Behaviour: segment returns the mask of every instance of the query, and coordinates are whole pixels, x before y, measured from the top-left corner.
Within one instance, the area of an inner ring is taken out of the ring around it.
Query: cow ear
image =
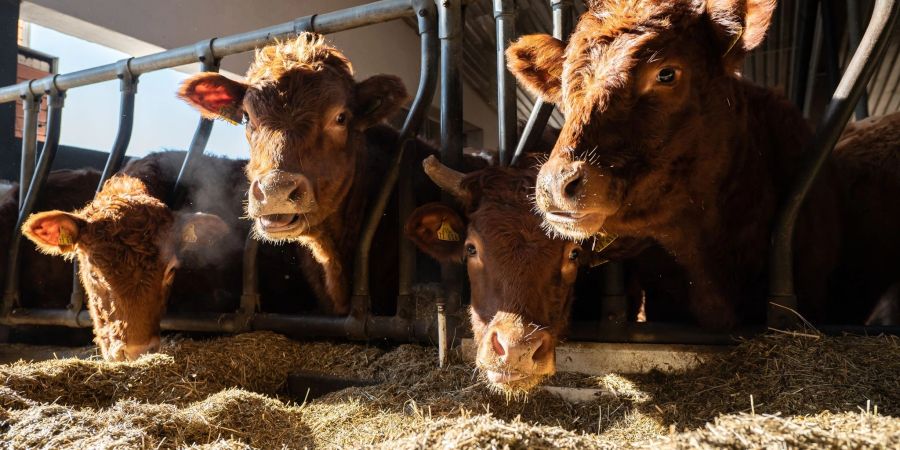
[[[545,34],[525,35],[507,48],[506,53],[508,67],[520,83],[528,89],[533,95],[537,96],[550,103],[557,104],[561,102],[561,80],[565,55],[565,44],[560,40]]]
[[[742,63],[745,55],[762,43],[771,22],[777,4],[776,0],[707,0],[706,5],[706,11],[712,22],[714,31],[719,42],[722,57],[729,69],[738,69]]]
[[[408,97],[407,91],[402,81],[399,77],[391,75],[375,75],[357,84],[355,90],[354,126],[359,130],[367,129],[393,115],[404,105]]]
[[[36,244],[39,249],[44,253],[52,255],[69,255],[73,253],[86,223],[83,219],[74,214],[61,211],[50,211],[33,214],[27,219],[22,228],[23,235]]]
[[[463,249],[466,236],[466,226],[462,218],[449,206],[439,203],[430,203],[415,209],[405,224],[404,231],[405,235],[421,250],[441,262],[461,262],[463,255]]]
[[[234,123],[242,123],[244,112],[242,106],[243,99],[247,89],[247,85],[227,78],[220,74],[212,72],[203,72],[190,77],[183,82],[178,92],[177,96],[198,110],[204,118],[213,119],[222,119]]]

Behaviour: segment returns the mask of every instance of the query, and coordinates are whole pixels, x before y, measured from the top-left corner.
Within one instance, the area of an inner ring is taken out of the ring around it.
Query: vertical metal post
[[[28,186],[28,192],[20,206],[17,220],[10,243],[2,309],[2,315],[8,315],[19,301],[19,275],[20,271],[19,262],[19,255],[21,239],[21,228],[24,222],[33,210],[41,190],[54,160],[59,143],[62,111],[64,104],[65,93],[55,88],[55,82],[54,87],[50,92],[46,140],[40,155],[37,166]],[[24,189],[26,185],[22,184],[19,189]]]
[[[498,138],[499,161],[501,166],[507,166],[511,162],[516,142],[516,124],[517,120],[516,97],[516,85],[515,78],[506,66],[506,57],[505,52],[510,40],[515,38],[515,0],[493,0],[493,10],[496,27],[496,70],[497,90]]]
[[[463,21],[462,0],[444,0],[439,3],[438,11],[439,25],[439,37],[441,41],[441,59],[440,63],[441,83],[440,110],[441,108],[440,145],[441,160],[447,166],[456,169],[461,169],[462,155],[463,113],[462,83],[460,73],[462,55]],[[464,277],[462,268],[454,264],[443,263],[441,267],[442,280],[447,292],[446,313],[452,316],[460,308]],[[446,353],[448,347],[453,345],[449,337],[449,327],[445,327],[443,336],[439,336],[439,342],[445,342],[443,350],[439,348],[439,353]]]
[[[848,43],[848,53],[853,54],[859,46],[861,34],[861,25],[860,6],[858,0],[847,0],[847,21]],[[858,121],[869,117],[868,96],[865,88],[856,106],[855,111],[855,117]]]
[[[41,97],[32,95],[30,91],[22,94],[24,119],[22,135],[21,158],[20,174],[19,205],[23,205],[27,194],[26,187],[32,178],[35,169],[36,157],[37,130],[41,101]]]
[[[882,58],[892,31],[897,24],[900,11],[896,0],[876,0],[872,16],[865,33],[826,109],[817,129],[808,154],[809,158],[801,167],[785,201],[776,218],[770,255],[770,274],[768,322],[773,326],[784,326],[796,319],[780,305],[796,309],[797,300],[794,286],[793,261],[793,239],[794,227],[805,198],[812,186],[818,173],[827,160],[845,125],[868,82]]]
[[[537,98],[517,145],[510,164],[515,164],[525,149],[534,148],[541,138],[544,130],[554,109],[554,105],[544,102],[542,98]],[[565,41],[573,28],[573,0],[549,0],[552,9],[553,29],[553,37]]]
[[[197,157],[203,154],[213,127],[214,119],[201,118],[196,129],[189,147],[184,159],[175,184],[169,204],[172,209],[176,210],[181,208],[186,197],[187,190],[184,184],[189,175],[193,169],[191,162]],[[215,37],[199,46],[197,50],[198,58],[201,64],[201,70],[205,72],[219,72],[220,62],[215,56],[212,47]]]
[[[818,0],[797,0],[796,18],[794,35],[796,44],[791,55],[790,90],[792,100],[797,107],[802,108],[805,102],[808,72],[816,70],[809,65],[813,48],[816,17],[817,17]]]
[[[834,4],[829,1],[820,1],[820,9],[822,25],[822,34],[828,84],[828,90],[832,91],[836,88],[840,78],[840,70],[837,28],[835,21],[835,17]]]
[[[359,318],[368,315],[371,308],[369,266],[369,254],[373,238],[390,196],[403,168],[412,165],[403,163],[410,158],[406,156],[406,148],[414,138],[426,115],[437,87],[437,60],[438,42],[436,32],[436,15],[435,8],[431,0],[418,0],[414,8],[418,19],[421,47],[420,78],[416,96],[407,116],[398,138],[398,150],[385,177],[378,195],[369,209],[357,248],[354,263],[353,296],[351,303],[352,314]],[[412,277],[415,271],[415,247],[400,245],[398,311],[407,307],[411,296]],[[411,179],[411,174],[406,172],[405,180],[401,180],[399,193],[401,222],[412,212],[414,200],[411,185],[403,185]]]
[[[447,364],[448,355],[449,351],[448,340],[449,339],[447,327],[446,306],[444,299],[440,299],[436,304],[437,320],[438,333],[439,367],[442,368]]]
[[[106,181],[115,173],[119,171],[124,160],[133,130],[133,125],[135,101],[135,97],[137,90],[138,77],[131,72],[130,65],[133,58],[129,58],[118,62],[118,77],[120,81],[120,109],[119,122],[116,136],[97,187],[98,194]],[[78,260],[73,260],[73,269],[72,292],[67,309],[77,316],[84,304],[84,289],[80,281],[79,275]]]
[[[243,255],[242,276],[242,295],[240,301],[240,309],[238,313],[243,319],[240,324],[240,328],[243,330],[249,329],[251,317],[259,310],[260,302],[258,270],[258,252],[260,243],[254,237],[251,232],[246,239]]]

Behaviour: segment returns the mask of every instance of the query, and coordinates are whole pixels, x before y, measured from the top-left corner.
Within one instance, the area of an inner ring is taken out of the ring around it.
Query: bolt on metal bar
[[[24,188],[33,176],[36,160],[37,131],[41,101],[41,97],[27,93],[22,95],[24,116],[23,123],[21,155],[19,201],[19,205],[23,205],[28,190]]]
[[[896,0],[876,0],[871,20],[864,35],[828,105],[811,144],[808,160],[804,162],[776,218],[771,244],[770,258],[769,309],[769,323],[774,326],[782,326],[794,319],[783,306],[796,310],[797,300],[794,287],[793,259],[793,237],[795,224],[804,201],[815,180],[818,173],[827,160],[863,91],[884,53],[891,33],[897,23],[900,10]]]
[[[217,38],[212,46],[212,52],[218,58],[255,49],[271,43],[278,39],[285,39],[303,31],[312,31],[327,34],[401,18],[411,15],[414,0],[381,0],[366,4],[326,13],[305,16],[277,25],[248,32]],[[17,100],[24,89],[30,89],[32,94],[39,94],[53,87],[55,78],[55,86],[59,91],[115,79],[117,75],[117,63],[105,65],[65,74],[39,79],[30,84],[26,82],[0,88],[0,103]],[[196,59],[196,44],[181,47],[149,55],[134,58],[130,66],[133,74],[137,75],[158,70],[194,63]]]
[[[27,187],[28,191],[23,201],[19,206],[18,216],[9,247],[8,260],[1,315],[6,315],[20,301],[19,280],[20,271],[19,262],[20,245],[22,236],[21,229],[24,222],[33,210],[56,154],[60,138],[62,111],[64,104],[65,92],[54,88],[48,91],[49,97],[48,122],[45,142],[33,175]],[[24,189],[26,185],[22,184],[19,189]]]
[[[497,87],[498,139],[499,160],[500,166],[508,166],[512,159],[516,142],[516,125],[517,121],[516,96],[516,82],[512,73],[507,69],[505,51],[510,41],[515,38],[515,9],[516,5],[514,0],[493,0],[493,12],[496,25],[496,75]]]
[[[527,148],[534,148],[538,143],[554,109],[554,105],[544,102],[542,98],[537,98],[519,140],[510,164],[515,164]],[[553,36],[558,39],[565,40],[571,32],[574,20],[573,15],[574,8],[572,0],[550,0],[553,22]]]
[[[416,96],[406,118],[398,138],[399,148],[390,165],[381,188],[368,213],[357,248],[354,263],[354,274],[352,308],[355,315],[366,315],[371,309],[369,266],[371,245],[382,215],[401,171],[401,167],[405,159],[406,147],[410,145],[423,121],[433,98],[437,84],[437,58],[436,13],[433,2],[426,0],[416,3],[416,13],[418,20],[421,45],[420,78]],[[401,286],[401,295],[409,295],[410,286]],[[405,266],[409,270],[408,260],[400,262],[401,272]],[[410,257],[408,252],[405,257]]]

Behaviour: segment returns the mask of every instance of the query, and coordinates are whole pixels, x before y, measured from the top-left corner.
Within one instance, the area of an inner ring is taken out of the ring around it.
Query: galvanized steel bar
[[[493,12],[496,25],[496,71],[497,93],[498,137],[499,162],[501,166],[508,166],[512,160],[516,141],[516,125],[517,121],[516,98],[516,81],[511,72],[507,69],[505,51],[511,40],[515,38],[515,0],[493,0]]]
[[[19,205],[23,205],[27,194],[26,187],[32,178],[34,171],[36,160],[37,131],[41,101],[41,97],[33,95],[29,92],[22,95],[23,105],[23,112],[24,116],[23,121],[21,153],[21,160],[19,182]]]
[[[809,65],[814,43],[815,24],[817,15],[818,0],[798,0],[796,4],[796,17],[794,34],[796,42],[791,55],[791,67],[789,89],[793,103],[800,108],[804,107],[806,94],[808,73],[813,69]]]
[[[220,58],[229,55],[253,50],[271,43],[278,39],[284,39],[303,31],[313,31],[324,34],[331,33],[406,17],[411,15],[414,0],[381,0],[375,2],[326,13],[306,16],[274,26],[238,34],[217,38],[211,48],[215,57]],[[118,62],[61,75],[42,78],[34,81],[31,85],[27,82],[0,88],[0,103],[16,100],[26,88],[33,94],[40,94],[54,87],[53,80],[56,79],[55,89],[64,90],[115,79],[117,75]],[[149,55],[133,58],[131,65],[132,74],[137,75],[163,69],[189,64],[196,62],[196,47],[209,41],[202,41],[197,44],[185,46]]]
[[[401,171],[401,166],[405,159],[406,147],[412,143],[427,113],[437,87],[437,63],[438,41],[436,34],[436,11],[432,2],[428,0],[417,1],[415,12],[418,19],[421,46],[420,77],[417,93],[399,135],[398,142],[399,147],[376,199],[370,208],[359,242],[354,262],[353,296],[352,303],[353,314],[359,316],[366,315],[370,309],[370,282],[369,271],[370,251],[373,239],[383,213]],[[401,285],[400,295],[410,295],[411,273],[415,269],[414,265],[410,268],[409,261],[401,259],[400,268],[401,272],[406,271],[404,281]],[[407,251],[405,256],[401,246],[401,257],[411,257]],[[410,204],[405,209],[412,209]],[[407,219],[401,215],[401,220]]]
[[[19,213],[10,243],[2,309],[0,313],[5,316],[19,301],[19,275],[20,271],[19,256],[20,246],[22,236],[20,231],[24,222],[33,210],[44,183],[48,175],[57,151],[60,137],[62,112],[65,95],[64,91],[54,88],[48,91],[49,96],[48,122],[45,142],[38,161],[37,166],[28,186],[28,192],[23,201],[19,206]],[[24,188],[23,184],[20,189]]]
[[[809,152],[809,158],[801,168],[776,219],[770,256],[770,290],[769,323],[775,326],[782,326],[794,318],[781,305],[795,309],[797,302],[794,286],[793,263],[793,237],[795,224],[805,198],[812,186],[818,173],[827,160],[863,91],[883,55],[891,33],[897,23],[900,10],[896,0],[876,0],[871,20],[859,46],[851,59],[818,127]]]
[[[187,188],[184,181],[190,177],[194,167],[193,161],[200,157],[204,152],[213,128],[214,120],[201,117],[184,158],[169,200],[168,205],[175,210],[181,209],[187,194]],[[208,43],[197,48],[198,59],[201,63],[201,71],[206,72],[218,72],[220,60],[216,58],[212,50],[215,39],[211,39]]]
[[[527,149],[534,148],[540,140],[554,109],[554,105],[544,102],[542,98],[537,98],[519,140],[510,164],[515,164],[521,155]],[[553,24],[553,37],[562,40],[566,40],[572,29],[574,20],[573,13],[574,9],[572,0],[550,0]]]

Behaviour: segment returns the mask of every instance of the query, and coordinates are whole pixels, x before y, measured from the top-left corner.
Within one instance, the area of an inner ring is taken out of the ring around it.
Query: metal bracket
[[[131,68],[131,63],[134,57],[129,58],[118,61],[117,66],[117,76],[120,80],[120,92],[129,93],[136,93],[137,91],[138,75],[134,74]]]
[[[200,63],[203,71],[208,72],[218,72],[220,68],[220,64],[221,58],[216,58],[213,47],[214,41],[218,38],[212,38],[208,40],[201,41],[196,44],[195,52]]]

